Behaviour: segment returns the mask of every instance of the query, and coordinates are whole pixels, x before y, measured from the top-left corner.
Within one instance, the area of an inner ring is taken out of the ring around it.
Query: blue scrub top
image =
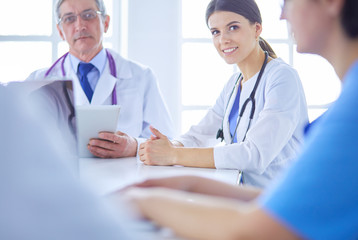
[[[342,92],[339,98],[317,123],[310,130],[302,154],[280,181],[261,197],[260,203],[266,212],[302,237],[312,239],[358,239],[358,119],[358,60],[347,74],[344,80]]]

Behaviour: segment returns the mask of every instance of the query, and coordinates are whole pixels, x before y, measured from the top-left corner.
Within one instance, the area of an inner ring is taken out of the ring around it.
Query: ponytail
[[[265,40],[261,37],[259,37],[259,44],[262,49],[262,50],[267,51],[270,57],[275,59],[276,57],[277,59],[277,56],[273,49],[272,48],[266,40]]]

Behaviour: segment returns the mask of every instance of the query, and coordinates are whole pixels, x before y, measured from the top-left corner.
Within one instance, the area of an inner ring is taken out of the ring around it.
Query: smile
[[[223,53],[228,54],[232,53],[233,52],[239,48],[237,47],[233,47],[235,48],[230,48],[222,50]]]

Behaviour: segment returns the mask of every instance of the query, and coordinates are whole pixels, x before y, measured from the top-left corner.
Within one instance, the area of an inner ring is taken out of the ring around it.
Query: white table
[[[146,166],[135,158],[109,159],[87,158],[83,158],[79,160],[79,166],[80,178],[84,184],[97,194],[104,195],[113,191],[134,183],[150,178],[154,178],[184,175],[195,175],[214,179],[232,184],[237,184],[238,178],[238,170],[222,170],[203,168],[195,168],[175,166]],[[143,239],[168,240],[184,240],[173,235],[166,229],[157,229],[152,223],[145,221],[132,220],[129,218],[126,222],[137,234],[141,234]]]
[[[214,179],[232,184],[237,184],[238,176],[238,170],[223,170],[203,168],[195,168],[176,166],[146,166],[135,158],[108,159],[86,158],[81,158],[79,164],[80,176],[83,182],[96,193],[103,195],[117,189],[121,188],[130,184],[144,180],[148,178],[153,178],[174,176],[181,175],[195,175]]]

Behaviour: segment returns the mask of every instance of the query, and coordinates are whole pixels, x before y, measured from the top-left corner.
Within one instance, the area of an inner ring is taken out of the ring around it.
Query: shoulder
[[[290,77],[290,78],[294,77],[295,78],[299,78],[297,71],[290,65],[285,62],[280,58],[276,58],[278,59],[273,59],[268,63],[267,68],[266,74],[269,76],[274,76],[284,78]]]
[[[44,69],[40,69],[33,72],[26,78],[26,81],[41,80],[43,80],[45,77],[46,73],[48,69],[46,68],[42,68]]]
[[[55,64],[54,63],[51,67],[45,68],[40,69],[33,72],[32,72],[26,80],[26,81],[39,80],[54,80],[63,79],[64,77],[61,68],[61,64],[59,63]],[[66,64],[64,66],[65,72],[66,72],[70,71],[68,70]]]
[[[152,70],[147,66],[136,61],[125,58],[119,54],[112,50],[108,49],[107,49],[113,57],[113,58],[117,65],[117,69],[118,67],[121,72],[126,72],[130,71],[133,75],[143,74],[148,72],[152,73]]]
[[[282,84],[290,86],[300,86],[301,84],[300,78],[298,72],[291,66],[283,61],[282,59],[278,58],[279,59],[274,59],[269,62],[265,71],[263,78],[266,83],[267,86],[271,85],[272,86],[280,85]]]

